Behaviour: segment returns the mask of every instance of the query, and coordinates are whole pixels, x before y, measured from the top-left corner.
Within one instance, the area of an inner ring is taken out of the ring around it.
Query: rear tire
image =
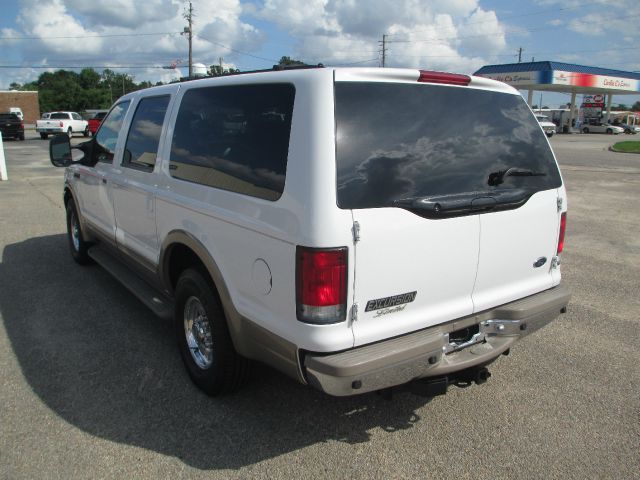
[[[613,134],[613,130],[609,128],[609,129],[606,130],[606,133],[609,134]]]
[[[25,134],[23,133],[21,134],[20,134],[18,138],[20,141],[24,141],[25,139]]]
[[[585,126],[582,130],[582,131],[584,134],[588,134],[589,133],[589,129],[586,127]]]
[[[90,135],[89,127],[87,126],[84,131],[83,134],[84,137],[89,137]]]
[[[46,133],[40,133],[40,135],[41,139],[46,140],[48,138],[48,134]]]
[[[71,127],[70,126],[67,132],[68,137],[71,139],[73,136],[73,131]]]
[[[174,330],[183,362],[193,382],[208,395],[214,396],[235,391],[245,382],[249,364],[248,360],[237,354],[233,345],[222,306],[214,286],[207,276],[200,270],[191,268],[184,271],[177,282],[175,299]]]
[[[91,244],[84,240],[81,229],[78,215],[74,200],[69,198],[66,205],[67,231],[68,242],[71,254],[75,262],[82,265],[92,263],[92,260],[87,251]]]

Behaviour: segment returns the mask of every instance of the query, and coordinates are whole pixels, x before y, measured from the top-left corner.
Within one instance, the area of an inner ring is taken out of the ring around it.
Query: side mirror
[[[72,160],[71,147],[69,137],[65,134],[60,134],[51,138],[49,152],[50,150],[50,160],[53,165],[57,167],[66,167],[72,164]]]

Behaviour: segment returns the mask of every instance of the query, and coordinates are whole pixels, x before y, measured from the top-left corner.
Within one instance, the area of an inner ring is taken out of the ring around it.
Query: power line
[[[272,59],[259,56],[246,52],[238,50],[223,44],[207,38],[200,34],[196,36],[208,42],[221,47],[229,50],[235,53],[242,55],[247,56],[272,63],[278,63],[279,60]]]
[[[519,18],[538,15],[546,13],[550,13],[559,12],[578,9],[584,8],[596,5],[602,6],[602,2],[595,2],[586,4],[569,7],[557,8],[526,13],[502,17],[497,20],[501,21],[508,20],[515,18]],[[468,22],[464,24],[465,26],[481,24],[494,22],[493,18],[490,20],[484,20],[472,22]],[[428,30],[422,30],[422,32],[437,30],[443,30],[451,28],[451,26],[443,26]],[[390,36],[405,35],[403,34],[388,34]],[[420,30],[411,32],[414,33],[420,33]]]
[[[154,32],[152,33],[143,33],[121,34],[98,34],[92,35],[70,36],[41,36],[43,37],[35,36],[11,37],[0,37],[0,41],[15,40],[37,40],[60,39],[74,39],[97,38],[129,37],[155,36],[170,35],[177,35],[183,32]]]

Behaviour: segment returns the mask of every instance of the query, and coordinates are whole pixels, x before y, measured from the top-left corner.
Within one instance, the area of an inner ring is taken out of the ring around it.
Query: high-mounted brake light
[[[557,250],[557,255],[561,254],[563,250],[564,246],[564,242],[566,229],[566,218],[567,214],[568,213],[564,212],[561,214],[560,229]]]
[[[420,75],[417,82],[429,83],[446,84],[462,86],[468,86],[472,79],[466,75],[432,71],[420,70]]]
[[[347,263],[348,251],[346,247],[330,249],[318,249],[298,246],[296,252],[296,311],[298,320],[308,323],[321,324],[337,323],[345,320],[346,316],[347,282]]]

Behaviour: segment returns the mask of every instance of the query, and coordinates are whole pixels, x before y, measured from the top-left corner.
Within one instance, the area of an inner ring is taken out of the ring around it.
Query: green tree
[[[634,112],[639,112],[640,110],[640,101],[636,101],[631,108],[631,110],[636,111]]]
[[[287,66],[292,65],[305,65],[305,62],[300,60],[290,58],[289,56],[282,56],[278,64]]]
[[[214,64],[209,67],[209,75],[214,77],[232,73],[237,73],[241,71],[238,69],[228,68],[226,69],[218,64]]]

